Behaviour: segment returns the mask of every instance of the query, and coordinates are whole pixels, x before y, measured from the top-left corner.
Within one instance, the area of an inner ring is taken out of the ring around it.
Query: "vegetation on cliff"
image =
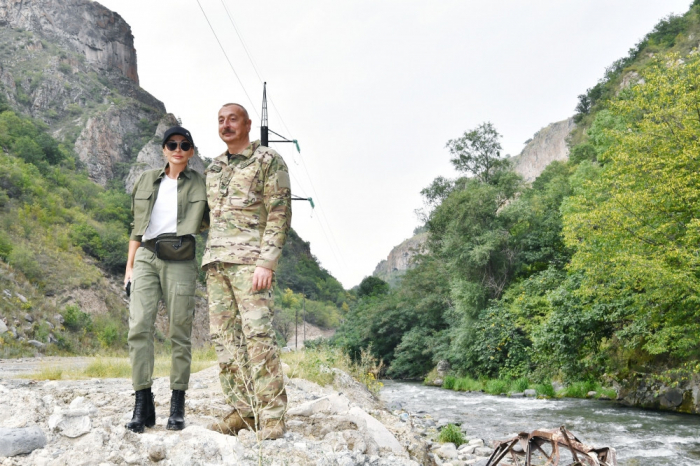
[[[499,158],[498,133],[487,123],[448,143],[453,163],[463,176],[455,180],[440,178],[422,192],[431,211],[427,219],[429,252],[418,258],[397,289],[360,299],[334,340],[352,353],[368,347],[387,363],[390,376],[421,377],[441,359],[448,359],[457,374],[514,380],[526,376],[533,380],[598,380],[605,374],[622,377],[631,371],[656,372],[690,366],[700,355],[698,316],[698,197],[700,193],[697,135],[700,131],[700,59],[695,38],[700,34],[700,2],[696,1],[685,15],[665,18],[623,59],[613,64],[600,82],[580,97],[569,162],[554,162],[530,185],[524,184]]]

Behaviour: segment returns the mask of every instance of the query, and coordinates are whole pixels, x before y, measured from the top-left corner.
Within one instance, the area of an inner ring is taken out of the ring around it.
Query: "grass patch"
[[[453,424],[449,424],[441,430],[439,434],[438,440],[442,443],[454,443],[456,447],[458,447],[466,442],[464,438],[463,434],[460,428]]]
[[[556,396],[556,393],[551,381],[546,381],[536,385],[535,389],[539,395],[548,397],[552,398]]]
[[[34,373],[24,374],[17,377],[36,380],[75,380],[91,378],[131,378],[131,365],[128,357],[117,357],[99,356],[94,358],[84,367],[65,370],[47,366]],[[212,366],[216,363],[216,355],[213,347],[193,350],[192,354],[191,373],[195,373]],[[170,372],[171,358],[169,354],[161,354],[156,356],[154,363],[154,372],[153,377],[159,377],[168,376]]]
[[[456,390],[455,385],[457,379],[453,376],[446,376],[443,382],[442,388]]]
[[[510,391],[516,393],[521,393],[530,388],[530,383],[527,377],[522,377],[513,381],[510,386]]]
[[[291,352],[282,354],[282,361],[290,366],[289,377],[293,378],[297,377],[312,381],[322,386],[332,384],[334,380],[334,374],[330,368],[337,368],[349,374],[369,389],[376,396],[384,385],[375,377],[381,370],[383,364],[372,356],[370,350],[362,350],[360,360],[354,361],[340,349],[324,345],[314,348],[308,348],[302,351]]]
[[[488,381],[487,381],[484,388],[485,392],[494,395],[498,395],[502,394],[507,393],[510,384],[508,381],[500,379],[493,379]]]
[[[462,391],[478,391],[483,390],[483,384],[480,382],[469,377],[465,377],[459,378],[455,381],[455,390]]]
[[[581,381],[572,383],[566,387],[561,396],[573,398],[586,398],[587,393],[590,391],[598,391],[595,389],[600,388],[600,385],[594,382],[590,381]]]

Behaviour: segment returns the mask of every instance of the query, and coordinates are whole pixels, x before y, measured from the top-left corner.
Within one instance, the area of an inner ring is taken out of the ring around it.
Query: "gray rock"
[[[488,447],[482,446],[483,447],[478,447],[474,450],[474,454],[481,457],[487,457],[491,455],[493,451],[492,449]]]
[[[46,345],[43,343],[36,340],[29,340],[28,343],[33,346],[40,350],[42,350],[44,349]]]
[[[19,300],[23,303],[27,303],[28,302],[27,298],[22,295],[18,293],[15,293],[15,294]]]
[[[682,390],[676,388],[672,388],[667,391],[660,397],[660,401],[661,405],[665,408],[673,408],[677,407],[681,405],[683,401],[683,396],[684,394]]]
[[[445,418],[442,418],[437,421],[436,428],[439,430],[445,427],[449,424],[449,420]]]
[[[65,321],[62,315],[61,314],[57,314],[53,316],[54,323],[55,322],[60,325],[62,325]]]
[[[552,385],[554,389],[555,393],[563,390],[567,387],[565,385],[559,382],[552,382]]]
[[[536,397],[537,395],[537,393],[535,389],[527,389],[523,392],[526,397]]]
[[[24,320],[31,323],[34,322],[34,318],[29,314],[28,313],[24,315]]]
[[[448,375],[448,374],[451,369],[449,362],[445,360],[442,360],[438,362],[437,367],[437,371],[438,377],[443,378]]]
[[[0,320],[0,335],[5,333],[8,331],[8,327],[7,326],[4,322],[5,321]]]
[[[42,430],[37,426],[23,428],[0,428],[0,457],[10,457],[22,454],[27,454],[39,448],[43,448],[47,442],[46,438]]]
[[[433,385],[438,387],[442,386],[444,381],[443,380],[442,378],[438,378],[433,381]]]
[[[3,293],[7,298],[11,298],[12,297],[12,293],[9,290],[5,289],[4,291],[3,289]]]
[[[165,447],[161,444],[154,444],[149,448],[148,453],[149,458],[154,462],[158,462],[166,458],[166,452]]]
[[[406,422],[408,421],[410,417],[408,413],[402,413],[399,417],[399,418],[402,422]]]
[[[588,391],[586,395],[587,398],[592,398],[596,396],[597,394],[597,392],[595,391]]]
[[[517,393],[511,393],[510,396],[512,398],[521,398],[525,397],[525,394],[521,392]]]
[[[469,446],[480,447],[484,446],[485,444],[483,440],[478,438],[476,439],[471,439],[468,443]]]
[[[49,321],[46,321],[46,323],[49,329],[52,330],[56,327]]]
[[[403,409],[403,403],[395,400],[396,401],[392,401],[388,406],[388,408],[390,411],[394,411]]]

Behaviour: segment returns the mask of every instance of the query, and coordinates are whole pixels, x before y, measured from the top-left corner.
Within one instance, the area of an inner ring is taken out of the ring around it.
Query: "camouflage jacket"
[[[207,189],[207,196],[210,209],[210,230],[202,262],[202,266],[214,262],[255,265],[275,270],[291,224],[291,193],[288,169],[282,157],[274,150],[260,145],[260,141],[254,141],[240,154],[229,156],[225,153],[214,159],[205,172]]]

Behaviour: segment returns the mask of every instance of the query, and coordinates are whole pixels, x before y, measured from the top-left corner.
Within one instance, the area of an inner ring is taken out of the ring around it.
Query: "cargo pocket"
[[[177,283],[176,298],[177,302],[176,307],[177,311],[174,317],[176,325],[191,325],[194,316],[195,306],[195,296],[196,282],[191,282],[189,283]]]

